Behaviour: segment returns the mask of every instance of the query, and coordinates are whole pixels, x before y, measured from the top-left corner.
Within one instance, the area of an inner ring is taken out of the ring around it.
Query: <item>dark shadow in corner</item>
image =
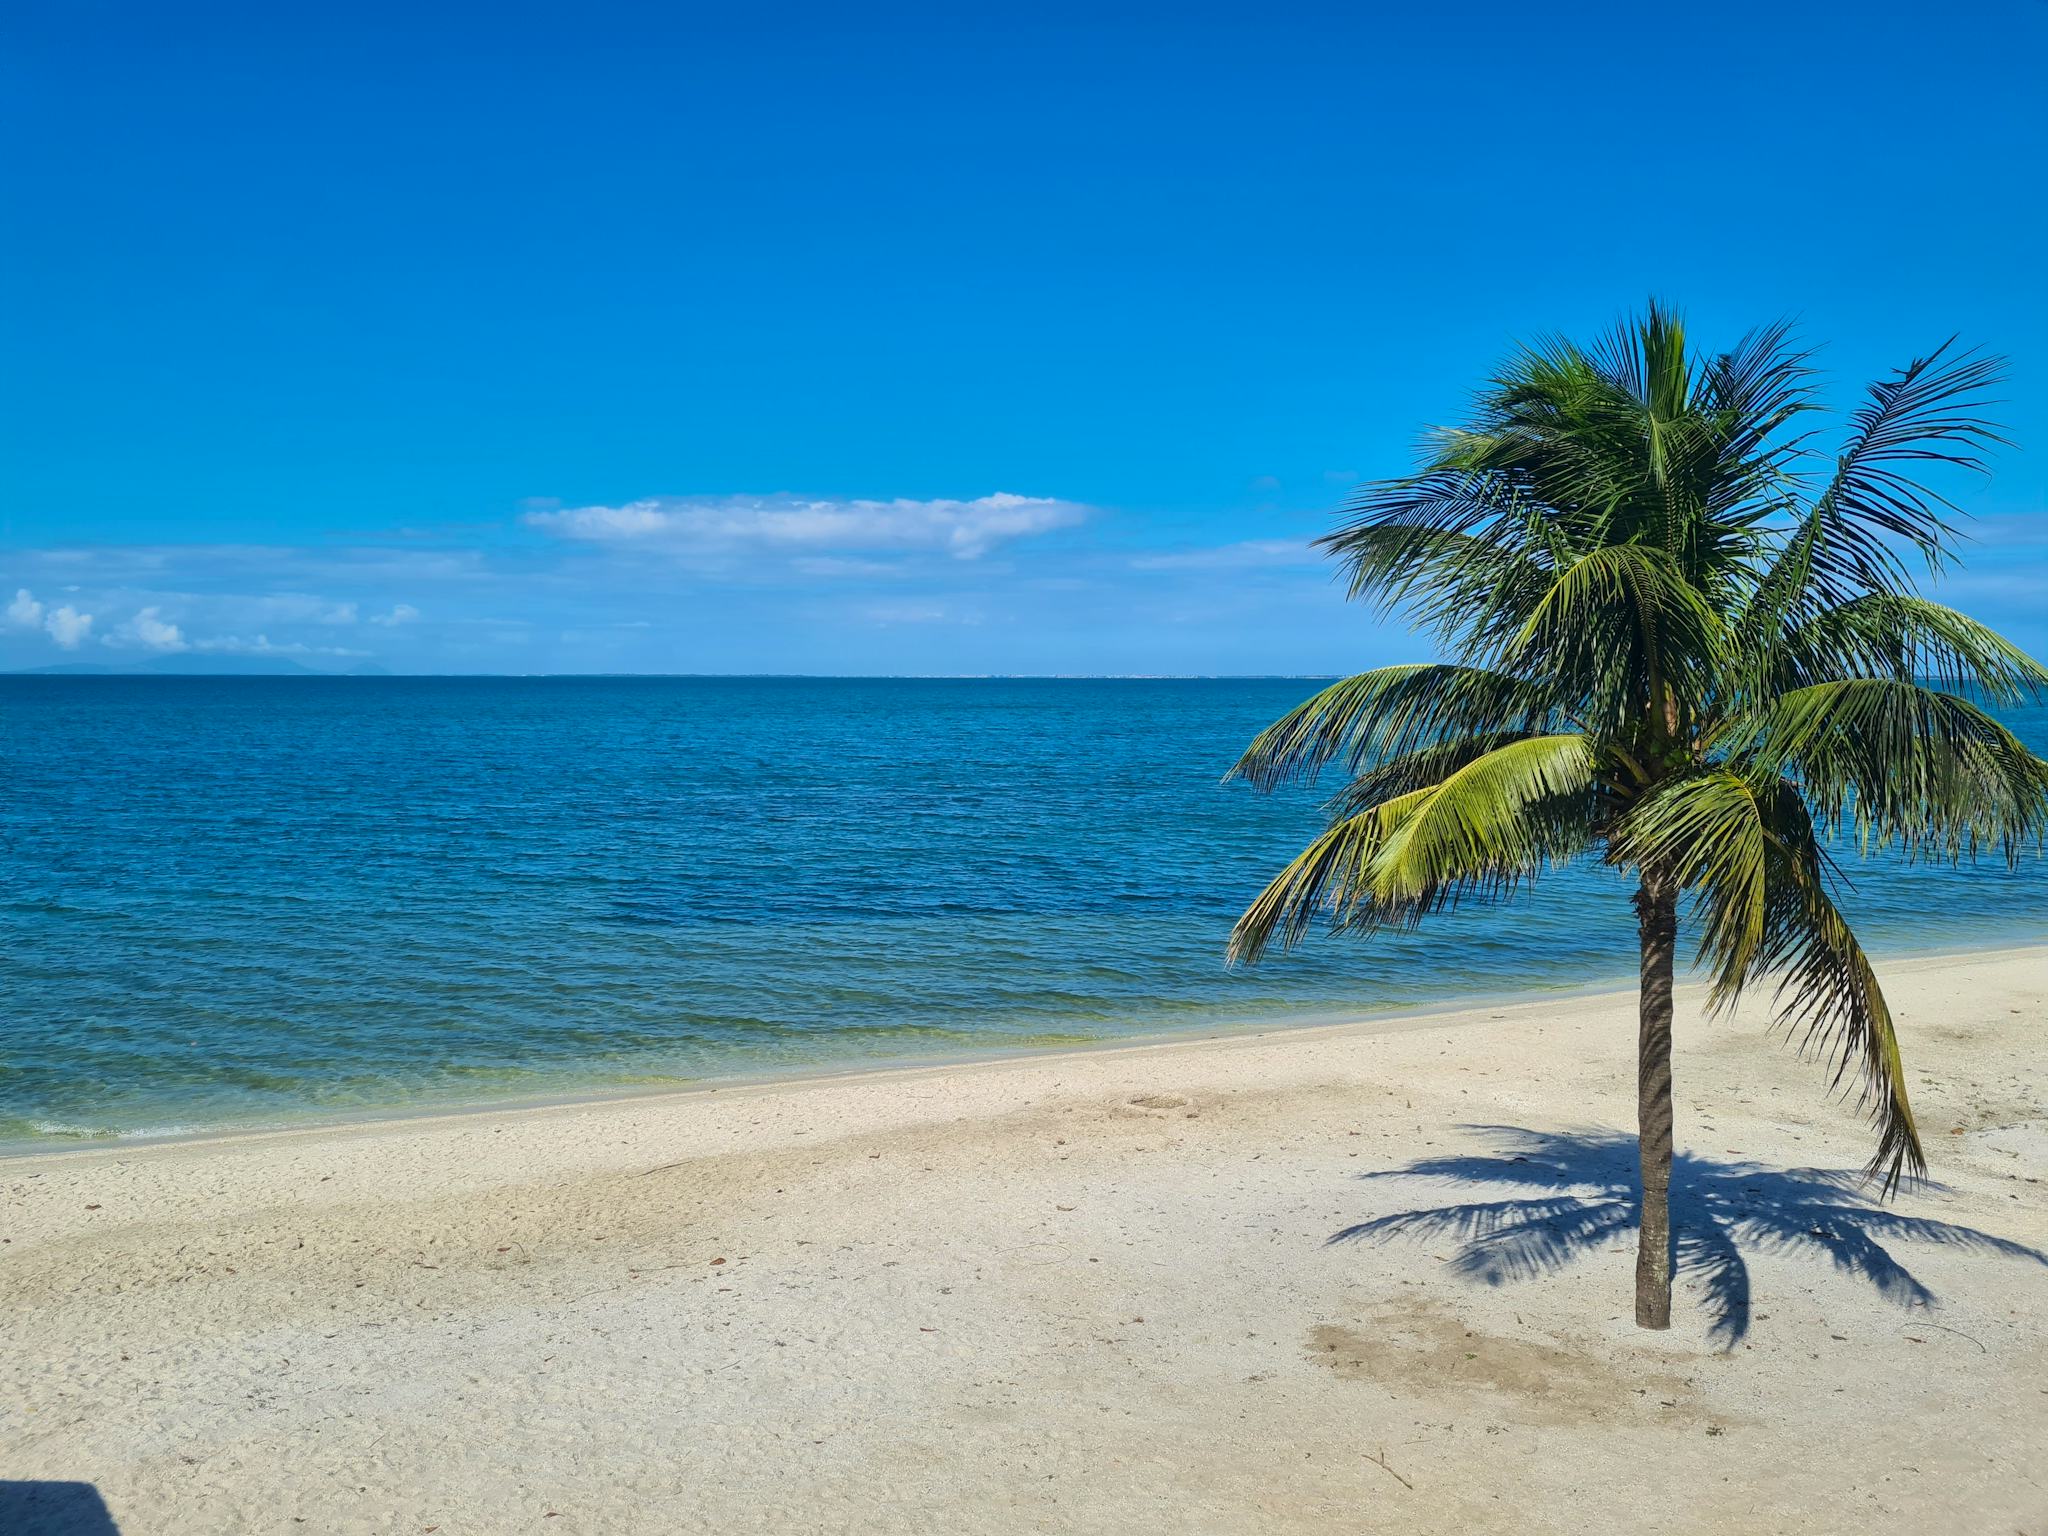
[[[1931,1304],[1936,1297],[1879,1240],[1921,1242],[2048,1263],[2048,1253],[1967,1227],[1900,1213],[1873,1200],[1860,1173],[1814,1169],[1781,1169],[1681,1152],[1675,1157],[1671,1196],[1676,1279],[1700,1282],[1712,1336],[1731,1349],[1748,1333],[1751,1316],[1750,1277],[1744,1255],[1801,1249],[1825,1255],[1837,1270],[1868,1281],[1884,1298],[1906,1307]],[[1635,1137],[1613,1130],[1549,1133],[1504,1126],[1470,1126],[1496,1144],[1497,1153],[1439,1156],[1359,1176],[1363,1179],[1422,1178],[1529,1192],[1519,1198],[1458,1203],[1400,1212],[1347,1227],[1330,1237],[1330,1244],[1404,1237],[1461,1239],[1450,1269],[1493,1286],[1557,1271],[1583,1254],[1635,1236],[1640,1190]]]
[[[94,1484],[82,1482],[0,1480],[0,1531],[10,1536],[119,1536],[119,1529]]]

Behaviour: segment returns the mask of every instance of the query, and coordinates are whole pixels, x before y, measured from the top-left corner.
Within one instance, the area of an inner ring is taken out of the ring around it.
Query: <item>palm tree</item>
[[[1833,898],[1835,837],[1953,862],[1993,847],[2012,863],[2048,829],[2048,768],[1979,705],[2048,695],[2048,671],[1984,625],[1918,594],[1915,568],[1934,576],[1954,557],[1953,505],[1914,477],[1930,465],[1978,469],[1996,434],[1979,413],[1999,362],[1945,346],[1870,388],[1830,466],[1803,428],[1817,405],[1808,357],[1775,325],[1705,360],[1689,354],[1680,318],[1655,303],[1591,347],[1559,339],[1519,351],[1480,393],[1469,425],[1434,432],[1416,474],[1365,488],[1321,545],[1342,563],[1353,598],[1407,611],[1449,660],[1373,670],[1326,688],[1258,735],[1231,772],[1263,789],[1337,765],[1348,775],[1325,830],[1267,886],[1234,927],[1231,958],[1255,962],[1275,939],[1291,947],[1321,918],[1343,932],[1407,926],[1457,902],[1505,897],[1546,869],[1592,853],[1633,877],[1640,952],[1638,1151],[1642,1187],[1634,1315],[1643,1328],[1669,1327],[1672,995],[1678,902],[1689,892],[1714,1011],[1729,1007],[1749,981],[1776,975],[1775,1015],[1800,1043],[1827,1056],[1837,1084],[1859,1082],[1878,1135],[1869,1169],[1887,1195],[1925,1167],[1893,1023],[1871,965]]]

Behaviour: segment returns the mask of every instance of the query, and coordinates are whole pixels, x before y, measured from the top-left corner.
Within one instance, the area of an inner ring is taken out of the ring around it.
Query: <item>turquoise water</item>
[[[150,1134],[623,1087],[1427,1004],[1527,988],[1584,986],[1633,973],[1633,934],[1623,886],[1597,867],[1568,871],[1510,907],[1450,915],[1416,935],[1320,943],[1246,973],[1222,966],[1233,915],[1320,824],[1312,792],[1262,798],[1218,778],[1256,729],[1318,686],[1302,680],[345,679],[0,677],[0,1140]],[[1869,867],[1846,903],[1878,949],[1963,947],[2048,938],[2048,865],[2021,870]],[[2048,713],[2008,717],[2038,751],[2048,744]]]

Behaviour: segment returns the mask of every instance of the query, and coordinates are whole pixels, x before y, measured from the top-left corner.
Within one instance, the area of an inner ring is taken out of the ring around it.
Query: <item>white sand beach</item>
[[[1536,1001],[1426,1017],[546,1108],[19,1157],[0,1162],[0,1473],[15,1534],[63,1500],[35,1483],[89,1483],[121,1532],[1091,1532],[2048,1533],[2048,1261],[2048,1179],[2047,949],[1887,962],[1935,1181],[1880,1209],[1828,1173],[1861,1166],[1866,1127],[1749,1009],[1735,1020],[1702,1021],[1696,991],[1681,999],[1677,1219],[1686,1233],[1673,1331],[1647,1335],[1630,1323],[1634,997]],[[1473,1249],[1469,1208],[1386,1237],[1347,1231],[1390,1216],[1499,1203],[1523,1228]],[[1423,1160],[1447,1160],[1444,1177],[1395,1176]]]

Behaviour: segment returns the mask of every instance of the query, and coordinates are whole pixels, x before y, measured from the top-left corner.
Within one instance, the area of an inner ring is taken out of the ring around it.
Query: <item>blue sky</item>
[[[2014,359],[2003,417],[2022,448],[1961,492],[1982,542],[1946,595],[2048,654],[2048,305],[2041,294],[2048,4],[1374,7],[894,7],[98,5],[73,1],[13,7],[0,56],[5,241],[0,241],[0,667],[254,653],[405,671],[1328,672],[1421,653],[1415,639],[1347,607],[1305,545],[1357,479],[1400,471],[1422,426],[1447,419],[1515,339],[1597,329],[1653,291],[1678,302],[1709,342],[1796,315],[1840,395],[1957,331]]]

